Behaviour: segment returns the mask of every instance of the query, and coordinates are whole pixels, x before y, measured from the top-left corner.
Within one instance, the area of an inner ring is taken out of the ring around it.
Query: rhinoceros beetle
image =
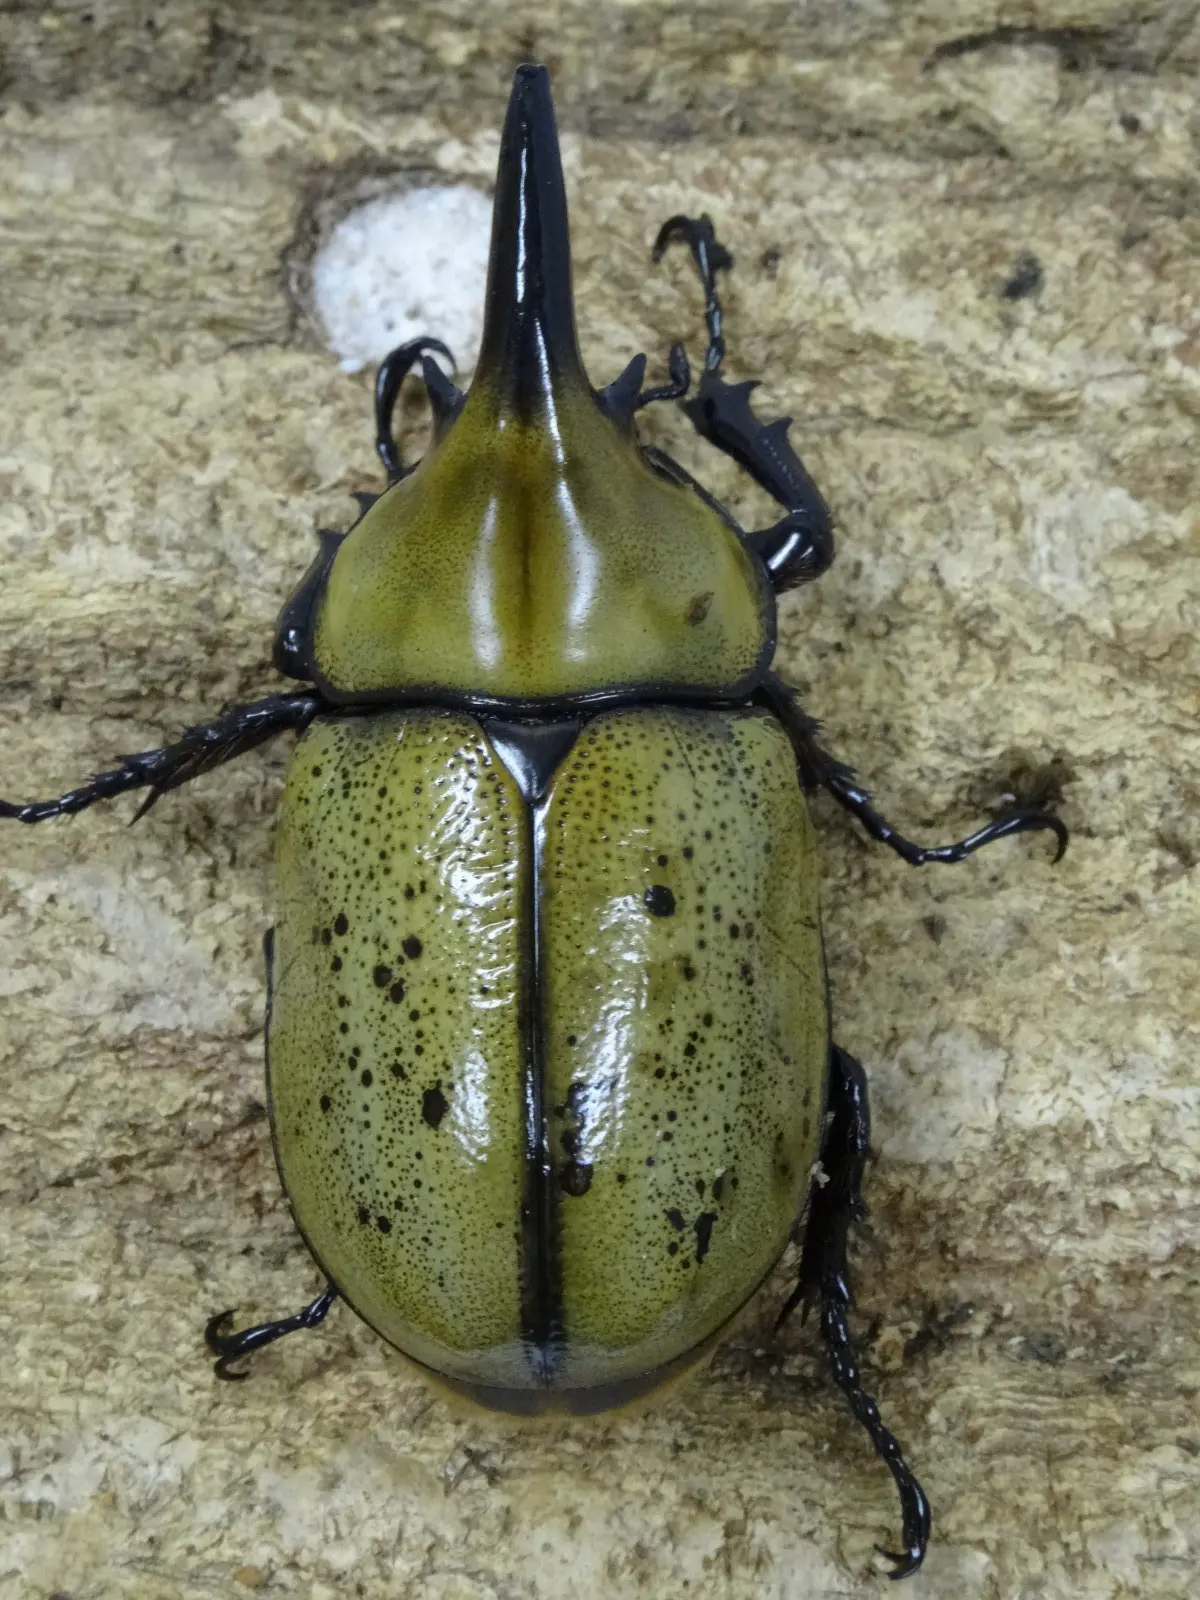
[[[718,275],[733,264],[708,218],[671,217],[653,248],[687,245],[705,290],[708,349],[695,392],[682,346],[671,349],[667,384],[646,389],[644,355],[600,391],[590,386],[576,342],[565,190],[546,71],[528,64],[517,71],[501,142],[482,348],[468,395],[432,359],[445,346],[414,339],[383,361],[376,390],[377,447],[389,481],[346,535],[322,532],[318,556],[280,615],[273,660],[304,687],[238,707],[48,803],[0,804],[0,815],[36,823],[140,787],[154,800],[288,729],[298,734],[279,814],[277,924],[268,938],[268,1106],[282,1186],[327,1287],[298,1314],[236,1332],[224,1311],[205,1330],[221,1378],[243,1377],[231,1364],[290,1332],[319,1324],[339,1297],[432,1379],[488,1408],[517,1413],[593,1413],[632,1402],[701,1360],[796,1240],[800,1267],[788,1304],[815,1302],[835,1381],[896,1480],[904,1527],[892,1577],[917,1568],[929,1537],[929,1504],[863,1384],[848,1324],[847,1230],[857,1215],[870,1131],[863,1069],[831,1037],[808,792],[820,787],[908,863],[959,862],[983,845],[1028,830],[1067,831],[1051,812],[1018,804],[956,844],[922,848],[901,835],[817,740],[817,726],[773,669],[778,593],[821,576],[834,557],[830,514],[779,421],[761,423],[750,406],[751,382],[727,382]],[[676,399],[702,438],[734,458],[783,508],[773,526],[749,532],[665,452],[638,442],[637,412]],[[418,367],[434,416],[433,444],[417,465],[403,462],[392,427],[400,383]]]

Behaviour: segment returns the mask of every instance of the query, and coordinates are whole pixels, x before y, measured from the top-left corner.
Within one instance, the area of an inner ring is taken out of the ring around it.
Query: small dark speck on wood
[[[1030,252],[1023,252],[1017,258],[1011,274],[1002,287],[1001,292],[1002,297],[1012,302],[1038,294],[1044,286],[1045,278],[1044,268],[1037,256]]]

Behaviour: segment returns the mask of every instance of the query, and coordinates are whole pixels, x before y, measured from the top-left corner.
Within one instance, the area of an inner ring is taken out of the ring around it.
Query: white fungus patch
[[[313,263],[314,302],[344,371],[356,371],[383,358],[392,348],[422,334],[439,338],[449,347],[463,373],[474,365],[480,340],[492,210],[491,201],[476,188],[465,185],[434,185],[371,201],[344,217],[318,252]]]

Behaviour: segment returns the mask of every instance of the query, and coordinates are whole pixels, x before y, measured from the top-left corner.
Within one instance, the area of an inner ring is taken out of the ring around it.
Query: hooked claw
[[[245,1372],[235,1372],[229,1369],[227,1363],[243,1352],[240,1347],[239,1336],[223,1331],[231,1324],[234,1314],[233,1309],[226,1309],[210,1317],[204,1327],[204,1342],[211,1352],[219,1358],[214,1364],[214,1373],[224,1381],[243,1381],[250,1375]]]

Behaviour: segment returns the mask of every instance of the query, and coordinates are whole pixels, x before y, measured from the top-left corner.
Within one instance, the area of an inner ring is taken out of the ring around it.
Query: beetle
[[[930,1536],[928,1500],[863,1384],[848,1322],[847,1230],[861,1211],[870,1117],[864,1070],[831,1036],[808,793],[820,787],[909,864],[956,862],[1009,834],[1050,829],[1062,856],[1068,832],[1053,812],[1018,803],[955,844],[921,847],[900,834],[817,739],[818,727],[773,669],[777,594],[820,577],[834,557],[830,513],[788,439],[789,418],[763,423],[750,407],[751,382],[728,383],[718,276],[733,265],[708,218],[670,217],[653,246],[687,245],[706,294],[707,355],[695,392],[683,347],[671,348],[667,383],[646,389],[643,354],[601,390],[589,384],[576,341],[565,189],[546,69],[518,68],[501,139],[482,345],[470,393],[461,392],[432,357],[450,353],[430,337],[407,342],[382,362],[375,391],[376,447],[389,479],[346,534],[321,531],[317,556],[279,616],[273,663],[303,687],[237,707],[49,802],[0,803],[0,815],[33,824],[140,787],[154,800],[288,729],[298,734],[279,811],[277,924],[268,935],[267,1079],[272,1136],[283,1189],[327,1287],[297,1314],[233,1332],[231,1311],[210,1318],[204,1333],[221,1379],[246,1376],[234,1363],[286,1334],[319,1324],[339,1298],[427,1375],[450,1390],[500,1412],[592,1414],[636,1400],[703,1359],[794,1241],[800,1246],[797,1282],[782,1311],[815,1301],[834,1379],[895,1479],[904,1531],[891,1576],[917,1570]],[[700,435],[743,467],[784,509],[773,526],[749,532],[669,455],[638,440],[637,412],[677,400]],[[400,385],[418,368],[434,415],[432,445],[417,465],[403,461],[392,426]]]

